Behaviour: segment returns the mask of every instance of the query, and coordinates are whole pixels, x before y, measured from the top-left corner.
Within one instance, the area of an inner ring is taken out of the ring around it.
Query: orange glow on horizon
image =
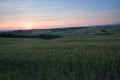
[[[23,19],[23,20],[10,21],[6,22],[8,21],[4,21],[4,23],[0,23],[0,30],[21,30],[36,29],[45,29],[52,28],[67,27],[82,26],[96,25],[99,24],[97,25],[102,24],[106,24],[107,22],[103,20],[96,20],[94,19],[95,20],[88,19],[84,19],[80,20],[82,19],[75,20],[71,20],[73,19],[67,21],[65,20],[61,20],[63,21],[59,20],[54,21],[56,20],[47,21],[43,20],[44,21],[40,20],[34,20],[30,19],[32,20],[28,19],[28,20]],[[112,20],[111,22],[113,22]],[[110,23],[109,21],[108,23]]]

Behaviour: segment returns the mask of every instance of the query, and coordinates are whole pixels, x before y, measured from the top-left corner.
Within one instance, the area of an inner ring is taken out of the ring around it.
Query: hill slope
[[[87,35],[103,35],[116,34],[120,34],[120,24],[115,24],[117,25],[112,25],[98,26],[83,27],[76,27],[62,28],[48,29],[41,29],[27,30],[19,30],[11,32],[7,32],[7,35],[18,36],[28,37],[32,37],[47,36],[52,36],[56,37],[65,36],[72,36]],[[4,36],[6,34],[5,32]]]

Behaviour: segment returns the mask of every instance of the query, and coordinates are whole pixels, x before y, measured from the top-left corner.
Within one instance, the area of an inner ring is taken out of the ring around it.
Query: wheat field
[[[120,80],[120,35],[95,35],[93,36],[86,36],[68,37],[58,38],[56,39],[46,40],[38,38],[0,38],[0,80]]]

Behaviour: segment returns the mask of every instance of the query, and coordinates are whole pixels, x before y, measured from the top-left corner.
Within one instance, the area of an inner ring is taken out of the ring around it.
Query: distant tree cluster
[[[0,35],[0,37],[15,37],[12,33],[8,32],[1,32]]]
[[[48,39],[52,39],[61,37],[63,36],[51,35],[46,34],[34,35],[26,35],[28,36],[24,35],[16,35],[9,32],[1,32],[0,35],[0,37],[15,38],[39,38]]]

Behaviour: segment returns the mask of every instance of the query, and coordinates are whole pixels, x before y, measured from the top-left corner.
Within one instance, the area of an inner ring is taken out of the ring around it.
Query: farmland
[[[75,37],[75,36],[68,37],[64,37],[53,39],[47,40],[39,38],[0,38],[0,80],[120,80],[120,35],[99,35],[81,36],[83,35]]]

